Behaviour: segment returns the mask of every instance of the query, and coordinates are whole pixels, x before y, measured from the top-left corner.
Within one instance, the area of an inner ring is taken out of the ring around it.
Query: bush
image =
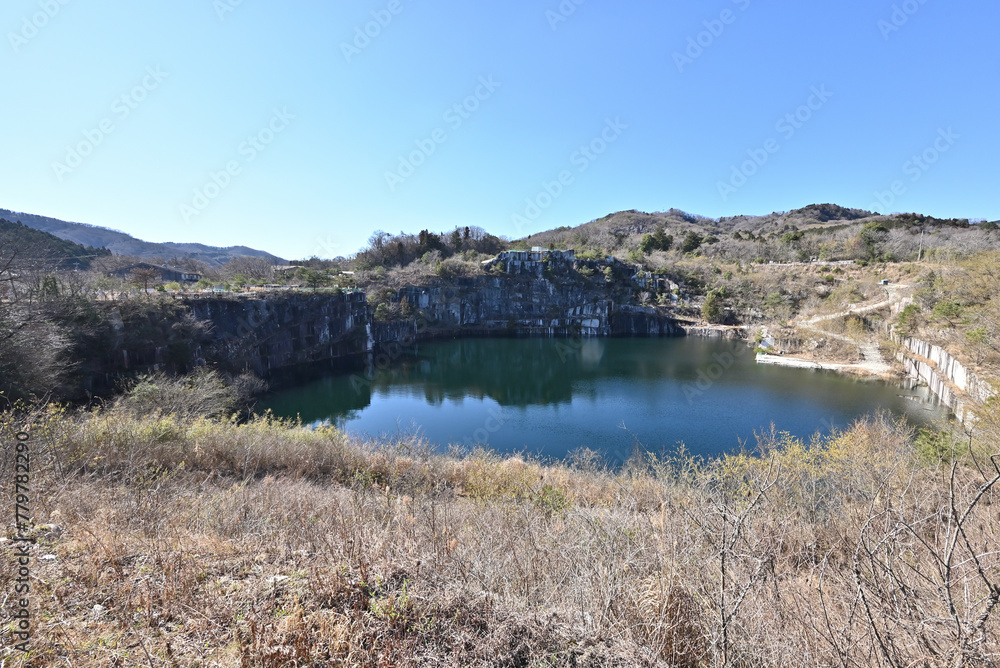
[[[26,523],[25,534],[49,555],[31,591],[41,602],[66,602],[57,612],[75,642],[57,624],[40,623],[32,639],[33,665],[99,665],[109,651],[127,656],[143,644],[172,665],[195,665],[210,656],[217,665],[379,665],[391,651],[398,665],[779,666],[988,666],[996,663],[998,628],[995,510],[1000,499],[993,467],[956,459],[955,468],[918,461],[907,425],[877,416],[807,442],[773,430],[759,434],[755,449],[703,460],[684,452],[637,455],[622,471],[608,471],[593,451],[577,451],[572,468],[477,451],[463,458],[441,456],[420,439],[361,442],[328,425],[313,428],[264,416],[241,423],[126,414],[113,409],[75,415],[51,406],[31,418],[34,486],[34,516],[64,525]],[[0,413],[0,441],[11,443],[23,420]],[[0,457],[0,477],[13,480],[15,460]],[[136,644],[107,650],[109,640]],[[892,638],[891,655],[879,638]],[[4,502],[15,502],[12,484]]]
[[[961,304],[952,300],[945,300],[937,303],[934,307],[932,312],[934,317],[940,319],[944,320],[951,324],[962,316],[964,310]]]
[[[656,250],[665,251],[669,251],[673,245],[674,239],[671,235],[667,235],[663,226],[658,226],[652,234],[646,234],[642,236],[639,246],[639,249],[642,254],[648,254]]]
[[[954,440],[950,434],[944,431],[936,431],[923,428],[919,430],[914,441],[914,446],[918,455],[922,460],[934,464],[943,461],[950,462],[956,453],[962,451],[962,445]]]
[[[896,322],[896,327],[897,331],[901,336],[906,337],[912,336],[918,324],[920,309],[916,304],[908,304],[900,313]]]
[[[689,232],[685,237],[681,247],[682,252],[687,253],[692,253],[698,249],[703,243],[703,239],[693,232]]]
[[[266,386],[262,381],[251,375],[240,376],[232,385],[228,385],[220,374],[213,370],[202,368],[193,373],[183,377],[170,377],[160,373],[143,375],[128,385],[125,393],[117,402],[118,408],[137,417],[156,415],[172,415],[183,419],[224,416],[236,410],[240,402],[262,391]]]
[[[437,263],[435,269],[435,273],[442,278],[449,280],[460,278],[469,278],[475,276],[478,272],[477,268],[474,264],[455,258],[450,258]]]
[[[0,302],[0,404],[5,399],[15,399],[41,396],[58,391],[62,386],[72,365],[72,347],[69,332],[34,308]]]

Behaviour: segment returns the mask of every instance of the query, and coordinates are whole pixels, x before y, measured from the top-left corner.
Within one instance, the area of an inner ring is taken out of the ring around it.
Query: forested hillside
[[[53,270],[88,269],[95,258],[111,255],[111,251],[104,248],[87,247],[61,239],[51,234],[0,218],[0,255],[14,258],[18,265],[45,268]]]
[[[43,216],[0,209],[0,217],[23,224],[28,227],[49,233],[59,238],[83,245],[98,248],[106,248],[118,255],[127,255],[145,259],[160,258],[193,259],[211,266],[219,266],[237,257],[261,257],[274,264],[283,263],[282,259],[269,253],[238,245],[222,248],[196,243],[179,243],[175,242],[155,243],[137,239],[123,232],[97,226],[65,221]]]
[[[777,212],[760,216],[744,215],[714,219],[686,213],[676,209],[658,213],[647,213],[634,210],[615,213],[576,227],[563,227],[529,236],[515,243],[521,247],[538,246],[630,254],[633,261],[662,265],[666,257],[647,257],[655,251],[673,250],[707,257],[745,262],[797,262],[813,260],[902,261],[924,257],[924,253],[942,252],[960,256],[979,251],[1000,249],[1000,239],[996,223],[973,224],[969,219],[941,219],[914,213],[882,215],[832,204],[818,204],[787,212]],[[663,239],[670,237],[672,244],[652,244],[644,237],[659,231]]]

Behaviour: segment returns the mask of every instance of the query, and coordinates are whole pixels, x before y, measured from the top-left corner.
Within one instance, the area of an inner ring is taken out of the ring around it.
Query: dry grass
[[[493,665],[506,666],[988,666],[1000,661],[997,614],[1000,584],[996,472],[981,456],[976,463],[921,462],[915,459],[907,431],[884,419],[872,419],[831,438],[807,445],[781,434],[762,434],[759,450],[705,463],[687,458],[632,461],[623,471],[549,466],[479,452],[462,459],[438,456],[420,442],[360,443],[333,429],[310,430],[264,418],[245,424],[155,416],[135,417],[116,410],[76,415],[50,409],[32,419],[32,503],[37,541],[32,551],[32,653],[5,652],[6,665],[297,666]],[[12,596],[16,562],[9,541],[0,560],[0,592]],[[3,508],[13,510],[13,460],[3,460]],[[0,424],[2,443],[13,443],[14,418]]]

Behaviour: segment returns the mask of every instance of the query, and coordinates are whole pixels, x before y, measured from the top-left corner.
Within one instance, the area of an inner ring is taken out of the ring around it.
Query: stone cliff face
[[[83,392],[100,394],[112,391],[120,376],[159,370],[182,373],[205,364],[232,374],[249,371],[273,380],[282,374],[309,369],[320,371],[333,365],[381,364],[398,358],[417,342],[430,339],[472,336],[577,337],[637,336],[685,336],[685,331],[676,321],[650,308],[616,304],[612,296],[578,283],[559,283],[536,277],[504,277],[482,276],[429,287],[405,287],[394,298],[408,303],[412,318],[398,321],[374,322],[373,310],[364,293],[280,293],[257,298],[246,296],[208,296],[104,306],[103,325],[78,346],[79,355],[85,359],[77,379]]]
[[[95,304],[94,326],[76,327],[73,370],[64,392],[66,397],[76,399],[111,393],[119,387],[121,378],[154,371],[184,374],[199,366],[209,366],[234,375],[249,371],[263,378],[273,378],[277,372],[302,367],[363,362],[374,349],[368,304],[364,293],[347,293],[339,295],[286,294],[259,299],[224,296]],[[386,337],[394,332],[384,331]]]
[[[277,370],[330,361],[361,359],[373,349],[368,303],[364,294],[358,292],[335,295],[290,294],[258,299],[189,299],[184,302],[194,319],[210,323],[211,338],[200,350],[202,359],[215,362],[230,371],[252,371],[265,378]]]
[[[901,342],[910,355],[902,355],[901,359],[908,374],[927,383],[931,391],[963,422],[969,417],[972,404],[982,404],[995,394],[992,386],[967,369],[964,365],[939,346],[915,338],[905,338]]]
[[[684,331],[674,319],[662,316],[655,309],[629,306],[619,306],[607,296],[577,284],[557,284],[543,278],[478,277],[459,281],[446,286],[412,287],[402,289],[397,298],[406,302],[427,324],[421,330],[427,335],[461,335],[566,336],[684,336]]]

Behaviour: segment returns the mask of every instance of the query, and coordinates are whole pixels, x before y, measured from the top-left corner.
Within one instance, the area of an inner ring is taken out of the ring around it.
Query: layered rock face
[[[422,340],[469,336],[582,337],[631,336],[685,336],[685,330],[673,319],[659,314],[655,309],[623,305],[576,284],[558,284],[542,278],[516,278],[483,276],[438,286],[402,288],[395,298],[410,304],[414,317],[405,321],[373,322],[372,310],[362,292],[333,295],[284,294],[258,299],[191,299],[184,302],[192,317],[209,325],[210,339],[197,349],[198,363],[215,363],[232,372],[247,370],[269,378],[275,371],[326,362],[363,361],[383,354],[398,355],[398,351]]]
[[[637,336],[685,336],[685,331],[677,321],[650,308],[617,304],[610,293],[582,283],[558,282],[533,276],[480,276],[433,286],[403,288],[393,299],[408,303],[412,318],[377,323],[365,293],[278,293],[259,297],[219,295],[178,298],[171,302],[146,304],[133,316],[116,306],[105,306],[104,323],[87,342],[88,359],[81,371],[84,391],[98,393],[109,391],[118,376],[161,369],[181,373],[205,364],[233,374],[249,371],[268,379],[290,370],[370,363],[384,355],[393,360],[418,341],[469,336],[578,337]]]
[[[478,277],[460,280],[449,286],[411,287],[400,290],[399,298],[405,301],[428,322],[427,331],[455,335],[572,336],[684,336],[684,331],[674,319],[662,316],[655,309],[631,306],[619,306],[611,299],[575,284],[557,284],[543,278],[522,279],[514,280],[502,277]]]
[[[251,371],[265,378],[275,370],[323,362],[362,357],[374,348],[367,297],[361,292],[348,292],[337,295],[288,294],[258,299],[193,299],[184,301],[194,319],[210,323],[211,339],[199,349],[201,360],[210,360],[232,371]]]
[[[992,386],[977,376],[941,347],[918,339],[904,338],[901,344],[915,356],[901,355],[906,371],[909,375],[927,383],[931,391],[963,422],[970,418],[974,405],[984,403],[992,397],[994,393]]]

